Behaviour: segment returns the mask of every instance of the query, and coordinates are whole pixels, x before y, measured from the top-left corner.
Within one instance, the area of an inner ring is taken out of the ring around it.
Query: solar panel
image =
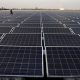
[[[34,27],[32,28],[36,27],[38,27],[36,28],[40,27],[40,24],[34,24],[36,23],[32,24],[22,24],[18,27]]]
[[[41,28],[14,28],[16,29],[12,32],[15,33],[41,33]]]
[[[4,47],[0,46],[0,76],[15,76],[19,77],[17,76],[22,77],[38,77],[41,76],[39,77],[43,76],[43,70],[42,72],[43,67],[42,66],[42,48],[40,47]]]
[[[70,34],[72,35],[68,34],[45,34],[45,45],[48,46],[80,46],[80,37],[78,35],[74,35]]]
[[[22,21],[7,21],[4,23],[15,23],[13,24],[17,23],[20,23]]]
[[[41,34],[7,34],[3,39],[0,44],[1,45],[8,45],[21,46],[41,46]]]
[[[8,27],[8,26],[12,27],[16,27],[18,25],[16,24],[8,24],[4,23],[6,24],[0,24],[1,27]]]
[[[12,29],[9,27],[0,27],[0,33],[10,33],[8,32]]]
[[[66,24],[67,27],[75,28],[79,28],[80,26],[80,25],[70,25]]]
[[[64,33],[68,34],[67,33],[71,34],[70,30],[67,28],[44,28],[44,33],[63,33],[66,34]]]
[[[40,23],[40,19],[38,20],[28,20],[23,23]]]
[[[48,23],[47,24],[49,23],[50,24],[59,24],[59,22],[55,21],[43,21],[44,24]]]
[[[43,27],[47,28],[51,27],[53,28],[56,27],[54,28],[59,27],[63,27],[64,28],[63,24],[43,24]]]
[[[72,29],[76,34],[80,34],[80,28],[72,28]]]
[[[66,21],[62,23],[67,24],[79,25],[78,24],[77,22],[70,22],[72,21],[68,22]]]
[[[47,73],[48,77],[80,77],[80,47],[47,47],[46,49],[47,55],[47,60],[46,58],[47,62],[46,60],[47,64]]]

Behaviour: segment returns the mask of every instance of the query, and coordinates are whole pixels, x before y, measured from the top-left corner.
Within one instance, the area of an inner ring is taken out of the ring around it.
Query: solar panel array
[[[42,37],[41,33],[40,18],[40,13],[38,12],[30,11],[24,12],[26,11],[20,12],[21,11],[17,12],[19,11],[13,13],[16,13],[13,15],[8,15],[7,12],[4,20],[4,16],[0,19],[3,20],[1,24],[0,22],[0,32],[1,34],[2,32],[2,36],[0,33],[1,39],[0,37],[0,76],[11,76],[28,77],[43,77],[43,64],[42,45],[41,37]]]
[[[18,11],[14,11],[14,14],[12,15],[8,14],[7,10],[6,12],[2,11],[1,13],[0,11],[0,76],[10,76],[29,77],[42,77],[45,75],[45,71],[47,75],[47,77],[76,77],[80,76],[80,22],[80,12],[74,12],[74,15],[73,12],[65,11],[64,12],[58,11]],[[45,56],[46,61],[45,63],[44,58],[43,56]],[[46,66],[45,64],[46,63]],[[45,70],[46,68],[46,71]]]
[[[69,14],[70,16],[72,15],[71,12],[66,12],[68,11],[63,12],[59,12],[55,11],[53,12],[48,12],[44,14],[46,14],[46,18],[50,18],[49,20],[52,19],[54,21],[55,20],[54,24],[52,23],[50,26],[50,22],[48,25],[48,21],[45,23],[43,23],[43,26],[44,36],[46,51],[45,49],[46,54],[45,52],[46,58],[46,64],[47,76],[50,77],[80,77],[80,36],[76,34],[79,34],[79,26],[80,26],[79,22],[75,21],[74,20],[69,18]],[[55,22],[59,22],[57,24]],[[56,25],[54,25],[55,23]]]

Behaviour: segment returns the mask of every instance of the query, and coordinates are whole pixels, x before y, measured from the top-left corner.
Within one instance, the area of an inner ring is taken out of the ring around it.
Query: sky
[[[67,9],[80,9],[80,0],[0,0],[0,7],[13,8],[36,8],[34,7],[43,8],[49,9],[47,8],[54,9],[64,8]]]

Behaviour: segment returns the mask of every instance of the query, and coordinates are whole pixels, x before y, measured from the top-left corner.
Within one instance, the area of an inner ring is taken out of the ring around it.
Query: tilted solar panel
[[[43,27],[47,28],[51,27],[54,28],[59,27],[63,27],[64,28],[63,24],[49,24],[45,23],[47,24],[43,24]]]
[[[43,75],[43,73],[42,68],[43,70],[42,63],[42,48],[40,47],[4,47],[0,46],[0,76],[9,76],[24,77],[42,77]]]
[[[46,53],[47,57],[47,60],[46,58],[47,61],[46,60],[47,63],[47,73],[48,77],[80,77],[80,47],[47,47],[46,49],[47,55]]]
[[[80,46],[80,37],[78,35],[74,35],[70,34],[72,35],[68,34],[45,34],[45,46]]]
[[[63,33],[66,34],[64,33],[68,34],[67,33],[70,34],[71,34],[70,30],[67,28],[44,28],[44,33],[56,33],[54,34],[59,33]]]
[[[14,28],[16,29],[12,32],[15,33],[41,33],[41,28]]]
[[[41,34],[7,34],[1,42],[0,45],[8,45],[21,46],[41,46]]]
[[[33,23],[35,24],[20,24],[19,28],[20,27],[29,27],[27,28],[32,27],[30,28],[38,27],[36,28],[41,27],[39,23],[37,24]]]

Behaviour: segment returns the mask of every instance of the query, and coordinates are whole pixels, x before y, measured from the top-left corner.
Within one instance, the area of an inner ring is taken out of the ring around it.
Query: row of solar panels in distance
[[[18,28],[16,27],[13,31],[13,33],[41,33],[41,28],[20,28],[22,27]],[[71,33],[69,29],[67,28],[43,28],[43,32],[46,33],[65,33],[63,34],[67,33]],[[12,28],[10,27],[0,27],[0,33],[9,33]],[[72,28],[72,29],[76,34],[80,34],[80,28]]]
[[[17,24],[22,22],[20,21],[7,21],[3,22],[5,21],[0,21],[0,24],[4,22],[6,24]],[[32,24],[37,24],[35,23],[39,24],[41,22],[39,21],[26,21],[24,22],[23,23],[23,24],[27,24],[31,23]],[[58,24],[60,22],[48,21],[41,21],[45,24],[45,23],[49,23],[50,25],[50,23],[54,24]]]
[[[13,31],[12,33],[41,33],[41,28],[26,28],[16,27]],[[58,33],[71,34],[70,30],[68,29],[70,28],[43,28],[43,32],[46,33]],[[0,33],[9,33],[12,28],[10,27],[0,27]]]
[[[30,24],[31,23],[27,24],[20,24],[19,28],[20,27],[41,27],[41,24],[40,23],[36,24],[38,23]],[[42,25],[44,26],[42,27],[64,27],[63,24],[58,24],[60,23],[56,24],[50,24],[46,23]],[[0,27],[7,27],[8,26],[15,27],[19,24],[0,24]]]
[[[41,34],[32,34],[34,33],[30,34],[17,34],[19,33],[15,34],[16,33],[12,34],[14,33],[10,34],[6,34],[4,38],[1,40],[0,45],[4,45],[13,46],[11,45],[16,46],[42,46],[42,38],[41,40],[42,36]],[[76,35],[68,34],[44,34],[45,43],[44,41],[45,46],[62,46],[60,47],[65,46],[63,47],[68,46],[80,46],[80,36]]]
[[[55,23],[57,24],[51,23],[45,23],[44,22],[43,27],[47,28],[48,26],[48,28],[51,27],[56,27],[54,28],[59,27],[64,27],[63,24]],[[19,27],[34,27],[32,28],[36,27],[40,27],[42,26],[38,23],[31,23],[33,24],[27,23],[29,24],[20,24]],[[11,23],[7,24],[6,23],[4,24],[0,24],[0,27],[15,27],[19,24],[11,24],[13,23],[9,24]],[[66,24],[67,27],[76,28],[80,28],[80,25],[78,24],[74,25],[76,24]]]

